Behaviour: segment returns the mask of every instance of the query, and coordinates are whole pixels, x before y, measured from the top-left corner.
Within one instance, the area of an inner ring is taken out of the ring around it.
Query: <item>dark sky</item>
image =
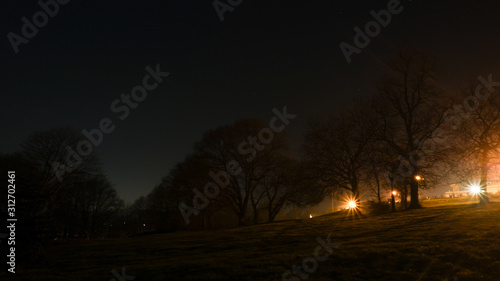
[[[384,61],[397,55],[400,48],[413,48],[431,53],[438,58],[442,66],[442,88],[452,92],[479,75],[500,77],[500,22],[498,1],[399,1],[404,11],[393,16],[390,23],[348,64],[339,47],[342,41],[353,45],[354,26],[362,28],[373,19],[369,11],[386,9],[388,1],[347,0],[285,1],[244,1],[231,12],[226,12],[222,23],[211,1],[80,1],[72,0],[60,8],[27,44],[21,44],[16,55],[7,36],[11,32],[22,36],[23,16],[30,20],[41,8],[36,1],[1,1],[1,46],[2,57],[1,68],[0,152],[13,152],[19,149],[19,143],[34,132],[62,125],[69,125],[78,131],[95,129],[102,118],[110,118],[116,126],[115,131],[107,135],[96,150],[103,160],[105,169],[122,198],[131,201],[149,192],[173,166],[191,152],[193,143],[201,138],[203,132],[245,117],[270,118],[274,107],[280,108],[287,104],[288,111],[299,115],[287,129],[293,142],[297,144],[307,120],[337,110],[355,97],[373,95],[373,83],[382,75]],[[157,64],[171,75],[123,120],[110,110],[110,103],[141,83],[148,65],[154,68]]]

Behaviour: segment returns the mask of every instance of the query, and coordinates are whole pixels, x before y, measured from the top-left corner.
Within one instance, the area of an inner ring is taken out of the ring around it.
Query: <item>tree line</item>
[[[370,194],[381,205],[392,187],[400,196],[402,210],[419,208],[419,190],[432,188],[439,183],[463,182],[474,177],[479,178],[482,190],[487,191],[488,171],[497,164],[500,141],[500,97],[495,91],[497,84],[491,76],[475,78],[459,92],[450,93],[441,88],[436,60],[422,52],[402,51],[398,57],[387,63],[385,74],[374,87],[374,92],[367,98],[357,98],[341,110],[308,122],[299,151],[292,151],[285,130],[264,136],[263,129],[269,124],[259,119],[245,119],[208,131],[193,145],[193,151],[173,167],[150,193],[127,205],[119,198],[115,189],[105,174],[98,156],[93,152],[60,178],[52,163],[69,163],[67,147],[75,145],[85,137],[71,128],[59,127],[34,133],[22,143],[20,152],[0,155],[0,163],[4,171],[15,170],[18,175],[17,211],[21,219],[18,239],[27,252],[34,253],[24,258],[35,259],[43,256],[44,245],[59,239],[87,239],[196,228],[215,228],[231,225],[238,226],[275,221],[280,215],[295,209],[318,204],[330,195],[348,194],[352,199],[359,202],[363,194]],[[7,211],[6,201],[1,201],[2,213]],[[487,196],[481,196],[482,203],[487,203]],[[421,175],[422,181],[415,180],[415,175]]]
[[[490,74],[487,79],[480,75],[458,92],[445,91],[439,80],[439,66],[434,58],[422,52],[401,50],[400,56],[386,63],[386,72],[374,87],[374,93],[365,99],[358,98],[342,110],[320,118],[309,120],[299,152],[290,151],[285,133],[276,134],[272,142],[255,153],[255,161],[247,161],[238,150],[238,144],[266,126],[263,120],[247,119],[209,131],[194,145],[194,151],[175,167],[149,195],[141,198],[142,212],[149,213],[147,217],[161,224],[167,216],[171,230],[189,227],[194,219],[199,227],[212,227],[215,221],[235,220],[239,226],[261,222],[273,222],[284,208],[310,206],[318,203],[331,194],[348,194],[355,201],[361,201],[361,193],[372,193],[376,202],[382,204],[390,189],[397,191],[403,210],[420,208],[419,190],[432,188],[439,184],[447,184],[479,178],[483,193],[487,190],[488,171],[496,164],[500,127],[500,99],[495,92],[495,84]],[[226,177],[227,184],[216,187],[220,189],[213,198],[201,189],[213,180],[208,175],[230,170],[225,165],[230,161],[237,162],[242,172]],[[487,202],[487,196],[480,196],[482,204]],[[186,214],[192,215],[186,220]]]

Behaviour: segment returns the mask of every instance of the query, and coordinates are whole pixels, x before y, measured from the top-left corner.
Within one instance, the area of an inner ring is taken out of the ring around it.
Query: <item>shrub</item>
[[[368,200],[367,203],[368,210],[371,214],[376,215],[378,215],[388,213],[391,211],[391,207],[389,202],[385,201],[380,202],[373,200]]]

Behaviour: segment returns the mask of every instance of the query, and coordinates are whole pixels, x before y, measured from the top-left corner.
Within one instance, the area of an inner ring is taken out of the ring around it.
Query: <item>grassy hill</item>
[[[287,221],[219,231],[187,232],[84,242],[73,244],[58,245],[51,249],[46,263],[33,269],[20,272],[17,277],[25,276],[27,280],[120,280],[112,274],[113,268],[120,277],[124,266],[126,275],[135,276],[135,280],[282,280],[282,274],[293,265],[301,265],[304,259],[313,256],[318,244],[317,237],[326,240],[331,232],[331,242],[340,244],[326,260],[317,262],[317,269],[312,268],[307,280],[455,280],[500,280],[500,203],[493,203],[489,206],[479,207],[466,200],[448,199],[424,200],[425,209],[375,216],[349,214],[344,211],[309,219]],[[285,280],[302,280],[296,275],[289,274]],[[327,251],[321,250],[319,254],[324,255]],[[309,266],[315,267],[309,258]]]

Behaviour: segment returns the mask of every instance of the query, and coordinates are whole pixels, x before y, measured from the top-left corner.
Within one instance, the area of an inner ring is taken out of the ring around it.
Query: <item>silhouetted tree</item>
[[[378,139],[383,141],[387,148],[387,152],[395,157],[391,161],[398,161],[400,164],[397,170],[396,181],[401,183],[409,182],[410,186],[411,200],[410,208],[420,208],[418,198],[419,184],[414,178],[416,174],[424,174],[427,181],[432,181],[431,171],[439,162],[441,155],[439,146],[435,146],[436,135],[444,121],[444,108],[441,104],[442,98],[436,86],[435,78],[436,64],[433,59],[420,53],[412,52],[401,52],[399,58],[388,63],[389,71],[386,77],[382,79],[378,87],[379,94],[374,101],[374,105],[379,115],[382,125],[378,131]]]
[[[197,142],[195,146],[195,156],[210,162],[211,168],[212,181],[218,181],[220,191],[229,201],[231,210],[238,216],[238,225],[244,225],[250,203],[255,213],[262,196],[254,194],[262,180],[267,174],[266,168],[275,156],[282,153],[287,148],[286,137],[282,132],[273,132],[263,120],[253,119],[244,119],[233,124],[221,127],[206,133],[201,141]]]
[[[18,176],[16,183],[16,190],[17,214],[20,219],[19,239],[23,241],[22,246],[26,248],[21,261],[37,260],[44,255],[44,246],[49,243],[61,229],[55,228],[62,225],[55,220],[54,212],[60,203],[69,198],[71,191],[81,176],[95,174],[100,171],[100,164],[96,156],[90,152],[85,158],[75,154],[79,143],[86,140],[83,135],[67,127],[60,127],[32,133],[21,145],[22,149],[21,153],[8,156],[8,161],[1,161],[4,169],[12,170],[16,169]]]
[[[111,218],[113,214],[119,211],[124,205],[123,201],[119,198],[117,193],[105,176],[101,174],[101,175],[94,176],[82,179],[72,192],[70,209],[76,215],[73,219],[78,222],[79,230],[80,235],[88,239],[94,238],[103,233],[105,223]]]
[[[360,180],[368,162],[367,154],[368,146],[373,139],[376,128],[373,112],[369,108],[362,106],[354,105],[348,111],[347,109],[331,119],[314,121],[310,122],[304,140],[302,147],[304,164],[309,172],[311,177],[319,183],[320,188],[325,189],[324,194],[340,189],[348,191],[351,193],[354,200],[359,201],[360,197]]]
[[[464,106],[453,116],[449,116],[449,120],[458,120],[458,122],[452,122],[454,127],[452,132],[455,132],[454,136],[457,136],[459,141],[455,141],[456,145],[461,148],[461,154],[467,163],[476,162],[480,176],[480,185],[483,193],[480,197],[480,202],[484,203],[488,202],[488,198],[486,194],[487,190],[488,172],[491,167],[500,163],[498,153],[500,150],[500,96],[493,87],[489,88],[478,82],[472,84],[460,95],[458,99]]]
[[[296,161],[291,157],[284,155],[279,155],[277,159],[273,159],[272,164],[267,167],[266,174],[261,181],[261,185],[265,192],[265,203],[267,206],[267,211],[268,217],[267,222],[273,222],[289,198],[291,193],[297,188],[297,184],[294,180],[294,174],[298,167]]]

